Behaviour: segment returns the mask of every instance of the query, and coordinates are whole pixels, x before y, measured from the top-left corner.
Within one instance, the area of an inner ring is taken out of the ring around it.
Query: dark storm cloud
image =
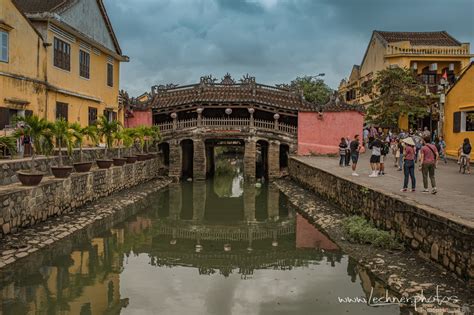
[[[173,83],[185,84],[197,82],[203,74],[213,74],[219,78],[229,71],[236,79],[247,72],[255,76],[258,82],[270,84],[288,82],[297,76],[312,75],[322,72],[326,73],[326,80],[331,87],[336,88],[340,80],[348,75],[353,64],[360,63],[373,30],[408,31],[429,31],[446,30],[461,42],[474,42],[474,1],[466,0],[265,0],[104,0],[123,50],[131,59],[130,63],[122,65],[121,86],[133,95],[141,94],[154,84]]]

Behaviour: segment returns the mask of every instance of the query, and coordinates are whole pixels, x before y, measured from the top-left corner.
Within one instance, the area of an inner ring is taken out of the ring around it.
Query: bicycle
[[[465,174],[467,166],[467,157],[463,155],[461,155],[460,160],[459,172]]]

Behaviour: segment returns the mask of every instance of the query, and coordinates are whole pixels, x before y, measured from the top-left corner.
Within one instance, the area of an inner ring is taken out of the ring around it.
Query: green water
[[[258,188],[243,181],[241,159],[226,158],[217,162],[216,178],[204,182],[173,184],[166,189],[149,197],[139,213],[105,231],[97,231],[96,235],[60,244],[42,253],[41,259],[14,267],[2,272],[0,283],[0,314],[247,314],[400,314],[399,306],[371,307],[362,303],[340,304],[338,297],[368,297],[372,287],[380,294],[385,289],[350,258],[338,249],[337,245],[310,224],[290,207],[284,195],[273,186],[265,183]]]

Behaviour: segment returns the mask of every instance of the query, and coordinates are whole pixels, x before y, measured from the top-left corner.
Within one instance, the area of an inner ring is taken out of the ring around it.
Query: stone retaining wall
[[[4,160],[0,160],[0,185],[7,185],[18,182],[16,172],[20,170],[29,169],[31,166],[31,158],[21,158],[23,159]],[[59,157],[55,156],[47,157],[41,156],[36,158],[35,159],[35,167],[39,170],[48,174],[51,175],[50,167],[58,164]],[[95,161],[96,159],[103,158],[105,149],[96,147],[98,148],[89,148],[83,149],[83,153],[84,161]],[[79,161],[79,150],[75,148],[69,158],[65,153],[63,157],[65,165],[72,165],[73,162]],[[109,149],[108,157],[111,158],[117,156],[117,148]],[[125,155],[126,150],[122,150],[122,156]]]
[[[108,195],[114,192],[140,184],[159,176],[162,163],[160,157],[132,164],[127,164],[121,167],[112,167],[108,169],[95,169],[87,173],[73,173],[68,179],[58,179],[51,177],[46,178],[36,187],[27,187],[20,184],[10,185],[0,189],[0,223],[1,229],[0,236],[14,232],[20,228],[32,226],[52,216],[63,214],[86,203]]]
[[[289,174],[293,179],[322,197],[333,202],[349,213],[363,215],[372,221],[377,227],[391,231],[413,249],[418,251],[421,256],[454,273],[459,277],[474,284],[474,224],[451,215],[429,206],[416,203],[393,194],[385,193],[372,189],[306,164],[291,157],[289,161]]]

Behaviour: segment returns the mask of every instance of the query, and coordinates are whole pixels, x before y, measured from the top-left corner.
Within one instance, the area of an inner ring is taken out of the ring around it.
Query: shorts
[[[358,162],[359,154],[355,153],[357,154],[351,154],[351,157],[352,163],[356,163]]]
[[[370,163],[380,163],[380,156],[378,155],[372,155],[370,158]]]

